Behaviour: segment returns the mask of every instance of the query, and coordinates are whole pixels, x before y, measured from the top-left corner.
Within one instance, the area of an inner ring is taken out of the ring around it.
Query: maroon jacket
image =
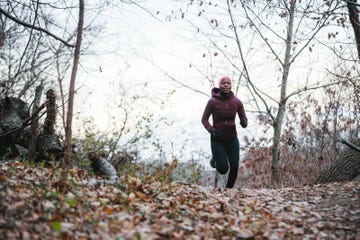
[[[236,114],[237,112],[240,119],[240,123],[243,128],[247,128],[248,121],[244,109],[242,102],[231,92],[227,94],[222,93],[219,88],[212,88],[212,96],[208,102],[203,113],[202,118],[202,123],[206,129],[210,134],[214,133],[215,129],[222,131],[222,136],[216,140],[223,141],[228,141],[237,136],[235,120]],[[212,115],[213,122],[213,126],[210,124],[209,119],[210,115]]]

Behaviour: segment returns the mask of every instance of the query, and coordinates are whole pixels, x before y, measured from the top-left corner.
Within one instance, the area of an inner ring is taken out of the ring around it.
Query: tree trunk
[[[58,160],[60,156],[62,156],[64,150],[61,145],[58,137],[55,132],[56,116],[57,111],[56,104],[56,95],[54,90],[51,89],[46,92],[46,112],[47,114],[44,123],[43,128],[37,140],[36,144],[37,144],[36,148],[38,153],[39,160]]]
[[[273,127],[274,132],[273,135],[272,158],[272,163],[271,168],[272,172],[271,179],[271,183],[274,187],[278,187],[280,182],[279,170],[280,148],[280,140],[282,127],[286,104],[286,97],[287,97],[286,93],[288,81],[289,72],[291,64],[291,52],[293,31],[294,17],[294,13],[296,1],[292,1],[290,4],[289,13],[289,19],[287,28],[287,32],[286,47],[284,61],[282,64],[283,70],[282,80],[280,94],[279,108],[277,114]]]
[[[345,141],[341,141],[347,145],[347,149],[343,150],[339,158],[321,172],[319,176],[314,183],[316,184],[334,182],[347,181],[360,180],[360,150],[359,152],[360,146],[360,140],[358,139],[354,145]]]
[[[57,110],[56,105],[56,95],[54,90],[50,89],[51,90],[48,90],[46,94],[47,102],[47,115],[44,124],[44,130],[52,134],[53,133],[55,132],[55,127]]]
[[[358,59],[360,62],[360,23],[359,10],[358,10],[360,7],[359,7],[356,5],[357,1],[355,0],[350,0],[347,2],[347,6],[349,14],[349,18],[353,28],[355,37],[356,45],[358,53]]]
[[[37,109],[39,109],[40,105],[41,96],[43,89],[42,83],[41,85],[37,86],[35,92],[35,96],[32,111],[32,115],[34,118],[34,120],[31,125],[30,139],[29,142],[29,149],[28,160],[31,162],[35,162],[36,156],[36,144],[37,136],[36,131],[38,127],[38,123],[37,118],[38,114],[37,113]]]
[[[214,177],[214,188],[217,188],[218,186],[220,175],[217,170],[215,170]]]
[[[271,184],[273,187],[277,187],[279,184],[279,169],[280,149],[280,142],[281,128],[281,124],[279,127],[278,122],[277,120],[273,127],[274,131],[273,137],[272,154],[271,174]],[[279,117],[279,113],[278,111],[278,115]]]
[[[80,52],[82,37],[84,17],[84,0],[79,0],[79,19],[77,31],[77,37],[75,49],[74,60],[73,65],[70,82],[69,93],[68,106],[66,126],[65,133],[66,131],[65,146],[65,154],[63,166],[63,170],[61,176],[62,180],[65,180],[67,177],[68,168],[70,164],[72,155],[72,125],[73,109],[75,89],[75,83],[80,54]]]
[[[5,40],[5,34],[4,30],[0,28],[0,50],[4,44]]]

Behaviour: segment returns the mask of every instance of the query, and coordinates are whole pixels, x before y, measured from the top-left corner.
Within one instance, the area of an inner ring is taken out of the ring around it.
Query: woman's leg
[[[237,137],[234,138],[234,139],[226,144],[226,150],[230,166],[230,170],[227,183],[226,186],[228,188],[232,188],[234,185],[238,174],[239,158],[239,142]]]
[[[226,143],[214,141],[215,140],[211,139],[211,149],[213,157],[217,171],[221,174],[225,174],[227,173],[229,168],[228,163],[225,144]]]

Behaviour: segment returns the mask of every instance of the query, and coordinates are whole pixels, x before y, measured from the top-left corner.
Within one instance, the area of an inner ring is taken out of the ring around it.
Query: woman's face
[[[231,90],[231,80],[229,79],[224,79],[220,82],[219,86],[220,90],[225,93],[229,93]]]

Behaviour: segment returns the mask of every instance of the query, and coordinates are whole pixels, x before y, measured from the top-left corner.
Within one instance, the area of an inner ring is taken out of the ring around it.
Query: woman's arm
[[[210,133],[211,133],[216,129],[210,124],[209,119],[209,118],[213,111],[213,106],[209,100],[204,110],[201,121],[206,130]]]
[[[241,101],[240,102],[238,109],[238,115],[240,119],[240,125],[244,128],[246,128],[248,124],[248,120],[245,113],[244,107]]]

